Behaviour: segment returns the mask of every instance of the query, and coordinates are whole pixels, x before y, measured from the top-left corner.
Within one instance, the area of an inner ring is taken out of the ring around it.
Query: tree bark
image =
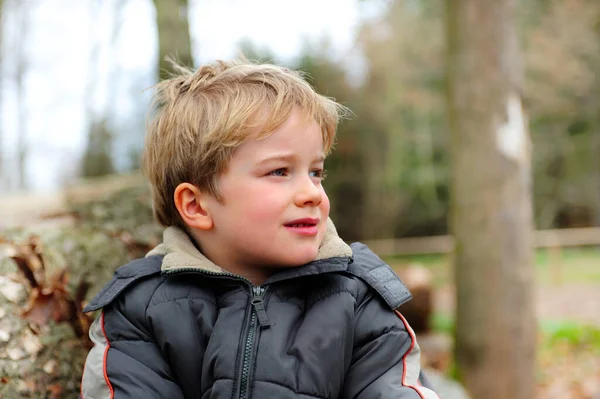
[[[592,161],[590,167],[590,171],[592,176],[590,180],[591,192],[592,190],[590,204],[593,214],[592,224],[596,227],[600,227],[600,183],[600,159],[592,155]],[[600,101],[597,95],[593,95],[591,123],[592,127],[588,134],[590,137],[591,154],[600,154]],[[595,38],[600,44],[600,7],[596,3],[592,3],[595,7]],[[595,74],[594,83],[595,88],[594,93],[597,93],[600,88],[600,70],[599,73]]]
[[[522,71],[519,58],[515,16],[516,0],[447,0],[448,80],[448,112],[451,136],[451,204],[450,225],[456,239],[455,276],[457,291],[455,354],[458,374],[474,398],[499,399],[517,399],[534,397],[535,338],[536,326],[533,304],[531,173],[531,146],[521,101]]]
[[[26,174],[28,145],[27,130],[27,113],[26,86],[25,82],[28,66],[28,57],[26,49],[28,39],[29,21],[29,15],[28,4],[16,4],[16,10],[19,20],[18,26],[20,43],[16,47],[16,52],[15,56],[17,64],[15,77],[17,88],[17,123],[18,127],[17,134],[17,155],[18,189],[25,190],[28,184]]]
[[[193,59],[191,49],[191,42],[188,21],[188,0],[154,0],[156,12],[159,48],[158,73],[160,80],[168,78],[171,71],[170,65],[166,59],[167,56],[172,56],[181,64],[189,67],[193,67]]]

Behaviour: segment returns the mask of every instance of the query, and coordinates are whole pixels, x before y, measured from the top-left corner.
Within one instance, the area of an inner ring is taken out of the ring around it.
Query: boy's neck
[[[277,268],[271,268],[263,266],[254,266],[246,264],[242,262],[226,262],[220,259],[221,258],[218,253],[211,251],[211,245],[201,245],[201,234],[193,229],[189,229],[187,233],[195,247],[211,262],[220,268],[225,272],[230,273],[245,278],[257,286],[262,285],[269,277],[277,272]]]

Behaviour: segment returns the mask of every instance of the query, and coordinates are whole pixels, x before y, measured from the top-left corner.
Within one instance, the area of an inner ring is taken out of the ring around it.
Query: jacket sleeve
[[[94,345],[87,357],[82,378],[81,393],[81,399],[171,398],[176,399],[184,397],[172,374],[169,366],[158,347],[151,337],[145,333],[143,327],[135,325],[132,319],[128,319],[113,306],[108,306],[94,322],[90,329],[90,337]]]
[[[155,399],[162,398],[183,399],[184,395],[171,368],[155,338],[151,324],[146,315],[148,304],[156,288],[162,281],[160,275],[160,258],[145,258],[131,263],[118,269],[112,279],[90,302],[83,311],[103,310],[91,326],[89,333],[93,346],[88,355],[84,368],[81,387],[81,398],[86,399],[124,399],[143,398]]]
[[[351,399],[440,399],[432,390],[421,385],[419,381],[420,369],[420,352],[414,333],[404,318],[399,312],[391,310],[387,304],[376,295],[371,295],[358,307],[355,322],[354,350],[350,367],[346,375],[342,398]]]

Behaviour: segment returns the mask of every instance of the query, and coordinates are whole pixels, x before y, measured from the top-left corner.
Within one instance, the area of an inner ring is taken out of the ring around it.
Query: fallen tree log
[[[81,309],[90,296],[95,294],[110,278],[117,267],[141,255],[159,242],[162,230],[153,221],[149,192],[142,180],[135,184],[128,182],[129,186],[95,192],[92,198],[81,194],[68,196],[64,204],[52,208],[54,215],[42,212],[23,226],[6,228],[0,231],[0,398],[52,398],[77,397],[83,364],[89,348],[89,342]],[[63,199],[49,202],[56,205]]]

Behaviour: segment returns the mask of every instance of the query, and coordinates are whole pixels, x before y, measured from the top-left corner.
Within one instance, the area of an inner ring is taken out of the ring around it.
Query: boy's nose
[[[316,185],[310,177],[308,177],[303,179],[299,184],[296,192],[295,201],[297,206],[316,206],[320,204],[322,200],[322,192],[320,188]]]

